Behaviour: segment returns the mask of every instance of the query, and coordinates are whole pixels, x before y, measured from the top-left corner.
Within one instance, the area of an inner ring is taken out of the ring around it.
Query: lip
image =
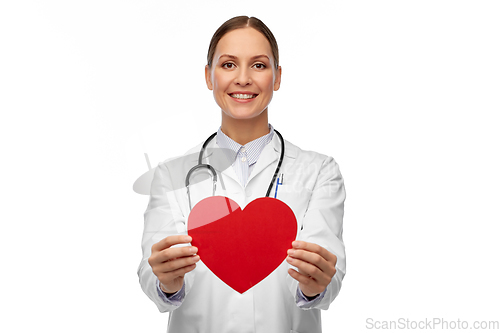
[[[253,101],[260,95],[250,91],[235,91],[227,94],[233,101],[240,103],[248,103]],[[251,99],[237,99],[231,96],[231,94],[244,94],[253,95],[257,95],[257,96]]]
[[[255,93],[256,92],[246,91],[234,91],[227,94],[244,94],[259,95]]]

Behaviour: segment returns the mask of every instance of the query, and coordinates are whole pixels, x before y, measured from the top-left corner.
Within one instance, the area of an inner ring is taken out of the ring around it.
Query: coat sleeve
[[[148,262],[151,252],[152,245],[166,237],[172,235],[186,234],[183,227],[186,220],[178,204],[173,188],[169,170],[166,163],[162,163],[156,168],[151,186],[151,192],[148,206],[144,214],[144,228],[142,240],[142,251],[143,255],[137,272],[142,290],[156,305],[160,312],[169,312],[174,310],[179,307],[182,303],[176,305],[164,301],[158,294],[156,282],[157,278]],[[194,278],[193,272],[190,272],[185,275],[185,294],[187,295],[192,285]]]
[[[345,249],[342,237],[345,194],[344,182],[341,174],[338,165],[332,157],[326,157],[321,164],[316,181],[314,185],[308,207],[303,218],[302,229],[299,231],[297,239],[318,244],[337,256],[336,272],[326,290],[324,297],[317,301],[312,302],[306,306],[300,306],[300,308],[305,310],[315,308],[326,310],[339,293],[344,275],[346,271],[346,262]],[[287,274],[287,284],[293,296],[297,294],[298,282]],[[290,268],[296,269],[296,268],[290,265]]]

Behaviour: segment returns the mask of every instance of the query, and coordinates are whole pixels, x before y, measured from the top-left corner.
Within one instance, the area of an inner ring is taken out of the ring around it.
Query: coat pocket
[[[302,220],[309,203],[312,193],[312,191],[304,187],[297,185],[289,184],[284,185],[279,185],[276,194],[276,198],[282,201],[288,205],[292,210],[297,220],[298,226],[298,230],[300,231],[302,227]]]

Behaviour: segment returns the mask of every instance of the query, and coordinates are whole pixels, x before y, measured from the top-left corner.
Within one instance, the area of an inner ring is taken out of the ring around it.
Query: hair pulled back
[[[274,36],[267,26],[260,20],[258,18],[245,16],[238,16],[230,19],[223,23],[217,30],[214,34],[210,42],[207,57],[207,63],[209,68],[211,68],[216,47],[219,41],[224,35],[233,30],[242,28],[249,27],[253,28],[263,34],[269,42],[271,47],[272,53],[274,60],[274,65],[277,70],[279,62],[279,57],[278,46],[276,40]]]

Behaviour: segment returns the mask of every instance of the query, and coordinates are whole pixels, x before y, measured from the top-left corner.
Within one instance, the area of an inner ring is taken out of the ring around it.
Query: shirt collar
[[[224,133],[222,131],[220,126],[218,130],[216,138],[217,145],[221,148],[227,148],[223,150],[230,161],[234,163],[238,154],[242,152],[241,150],[244,146],[247,157],[248,165],[256,163],[262,151],[267,144],[272,140],[274,133],[274,129],[272,125],[268,124],[269,129],[269,133],[254,140],[250,142],[243,146],[233,140]]]

